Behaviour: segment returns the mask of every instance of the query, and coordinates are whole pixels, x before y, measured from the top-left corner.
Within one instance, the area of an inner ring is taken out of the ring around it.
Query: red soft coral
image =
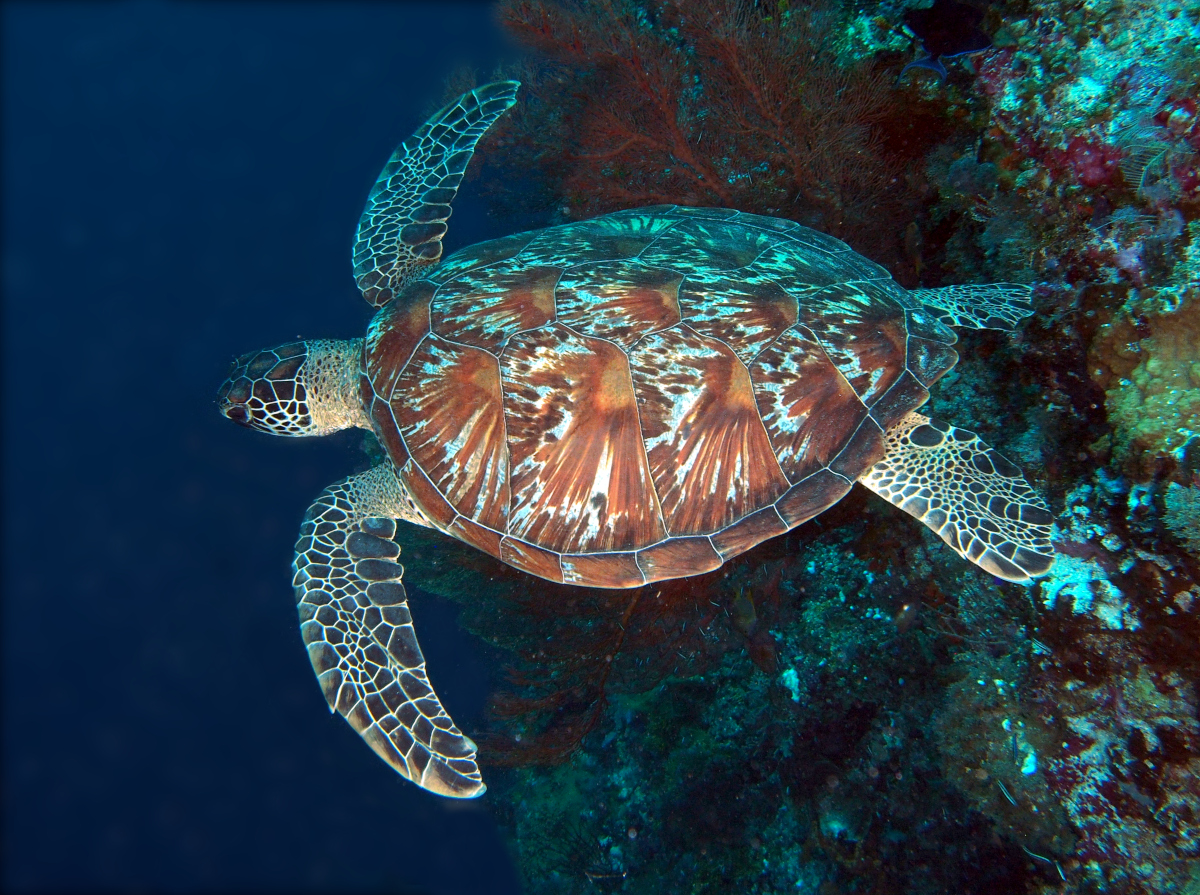
[[[504,26],[547,57],[559,73],[530,92],[538,110],[514,117],[513,132],[526,134],[535,167],[545,172],[574,218],[630,207],[666,203],[721,206],[796,219],[838,235],[870,223],[877,229],[879,196],[895,195],[900,166],[885,154],[877,127],[892,105],[886,82],[864,66],[844,66],[828,52],[830,33],[815,12],[750,7],[738,0],[694,0],[688,3],[593,0],[567,5],[535,0],[511,0],[500,9]],[[557,135],[546,134],[548,121],[562,128]]]

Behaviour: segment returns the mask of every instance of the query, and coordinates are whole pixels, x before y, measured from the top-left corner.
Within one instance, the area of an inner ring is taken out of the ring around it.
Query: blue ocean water
[[[324,705],[298,634],[288,568],[299,522],[313,495],[362,460],[355,435],[291,442],[247,432],[217,415],[213,394],[234,355],[296,337],[354,337],[370,316],[350,277],[350,240],[367,191],[391,150],[441,97],[443,78],[459,63],[485,72],[508,51],[483,4],[269,4],[132,2],[111,4],[8,3],[3,6],[4,468],[4,764],[3,887],[6,891],[175,890],[513,892],[518,886],[485,801],[462,804],[439,799],[398,778]],[[445,604],[417,597],[413,611],[444,703],[468,731],[481,719],[490,667]],[[469,184],[456,203],[448,250],[509,231],[486,217]]]

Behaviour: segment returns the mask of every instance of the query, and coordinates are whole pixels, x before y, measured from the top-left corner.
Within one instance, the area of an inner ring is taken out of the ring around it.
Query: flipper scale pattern
[[[420,270],[439,261],[453,199],[478,142],[495,121],[515,103],[519,82],[505,81],[485,85],[468,92],[433,116],[394,151],[371,191],[359,223],[353,253],[353,267],[356,281],[367,302],[378,308],[395,298]]]
[[[403,566],[395,561],[401,551],[393,540],[399,495],[399,485],[392,465],[385,464],[327,488],[308,509],[296,548],[294,583],[302,635],[321,689],[332,710],[339,712],[383,759],[402,775],[436,794],[464,798],[480,796],[485,790],[475,758],[476,745],[455,726],[429,683],[402,582]]]
[[[1032,291],[1029,285],[1008,283],[991,284],[966,284],[937,288],[913,290],[908,295],[930,310],[941,323],[951,326],[980,329],[1014,330],[1021,319],[1033,314]]]
[[[886,434],[886,455],[859,480],[867,487],[927,525],[960,555],[1001,578],[1022,582],[1050,571],[1055,553],[1050,539],[1053,518],[1041,496],[1028,484],[1017,467],[969,431],[937,422],[913,411]]]

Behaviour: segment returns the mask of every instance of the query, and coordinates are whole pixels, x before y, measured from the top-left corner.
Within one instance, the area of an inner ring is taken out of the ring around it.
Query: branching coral
[[[550,60],[558,76],[540,80],[528,114],[515,116],[509,130],[510,149],[525,145],[533,165],[542,171],[575,218],[633,206],[669,203],[724,206],[797,219],[837,235],[867,222],[874,206],[894,190],[898,167],[884,152],[877,126],[891,105],[886,83],[863,65],[843,62],[832,54],[832,23],[823,13],[771,3],[753,4],[739,0],[699,0],[689,3],[624,0],[582,0],[567,7],[538,0],[512,0],[501,8],[503,25]],[[548,122],[563,128],[562,134],[546,134]],[[559,109],[554,119],[544,114],[551,105]]]

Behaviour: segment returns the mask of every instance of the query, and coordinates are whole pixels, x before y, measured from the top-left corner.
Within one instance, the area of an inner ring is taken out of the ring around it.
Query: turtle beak
[[[247,357],[243,357],[233,362],[229,376],[218,390],[217,398],[218,408],[223,415],[242,426],[251,427],[251,416],[246,406],[251,396],[250,383],[245,375]]]
[[[228,418],[238,424],[243,426],[250,427],[249,415],[243,405],[235,404],[223,399],[220,405],[221,412]]]

